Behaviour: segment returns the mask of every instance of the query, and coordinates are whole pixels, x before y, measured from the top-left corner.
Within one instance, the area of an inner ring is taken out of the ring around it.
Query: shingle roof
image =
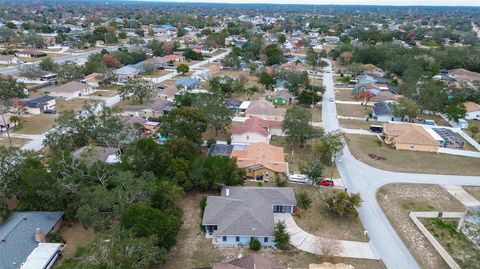
[[[385,123],[384,126],[384,132],[388,138],[385,142],[388,144],[395,143],[401,144],[424,145],[429,145],[434,146],[438,145],[438,142],[422,127],[418,125],[406,123]]]
[[[0,225],[0,268],[5,269],[18,269],[32,251],[37,247],[38,243],[35,239],[34,235],[36,228],[40,228],[47,234],[62,217],[64,213],[59,211],[55,212],[50,212],[33,211],[29,212],[14,212],[9,219]]]
[[[384,102],[379,102],[374,104],[373,111],[376,117],[377,116],[392,115],[392,112],[388,104]]]
[[[261,165],[273,171],[277,172],[284,173],[288,172],[288,164],[284,158],[284,148],[274,146],[261,142],[253,144],[248,145],[242,150],[236,150],[232,151],[231,157],[237,158],[237,165],[241,168],[246,168],[251,167],[255,165]]]
[[[37,108],[50,101],[54,99],[56,99],[55,98],[49,95],[42,95],[42,96],[32,99],[24,99],[25,102],[28,107],[33,108]]]
[[[129,66],[125,66],[123,67],[122,67],[113,71],[114,74],[121,75],[130,75],[135,74],[139,72],[139,70],[133,67]]]
[[[263,100],[259,100],[255,101],[252,101],[246,110],[246,114],[259,115],[269,115],[280,116],[284,116],[286,112],[286,108],[277,108],[271,103],[267,101]]]
[[[191,78],[184,78],[177,80],[175,83],[176,86],[185,87],[189,88],[198,85],[198,80]]]
[[[83,90],[84,89],[89,88],[89,86],[85,84],[76,81],[72,81],[65,84],[52,89],[52,92],[63,93],[72,93]]]
[[[480,105],[476,103],[472,102],[465,102],[464,104],[466,108],[467,112],[471,112],[480,111]]]
[[[296,205],[296,199],[292,188],[266,187],[224,187],[222,190],[222,196],[207,196],[207,206],[204,214],[202,223],[205,225],[217,225],[216,235],[234,235],[257,236],[270,236],[273,234],[274,222],[272,205],[276,204],[285,205]],[[229,195],[225,196],[228,188]]]

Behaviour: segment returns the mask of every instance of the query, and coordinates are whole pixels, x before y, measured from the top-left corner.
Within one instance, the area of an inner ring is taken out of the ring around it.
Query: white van
[[[309,179],[308,179],[307,175],[299,174],[293,174],[288,177],[289,182],[296,183],[305,184],[309,183]]]

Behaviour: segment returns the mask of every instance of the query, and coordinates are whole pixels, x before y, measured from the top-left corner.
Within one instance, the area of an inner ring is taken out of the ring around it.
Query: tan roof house
[[[284,157],[284,148],[274,146],[261,142],[244,146],[235,146],[231,154],[231,157],[236,159],[238,167],[245,169],[247,177],[257,180],[271,180],[277,177],[285,177],[289,171],[289,167]]]
[[[432,152],[437,152],[438,150],[439,144],[422,126],[414,124],[404,123],[385,123],[384,126],[385,144],[396,148],[397,149],[417,151]]]
[[[62,97],[68,99],[70,99],[84,95],[88,95],[88,94],[92,93],[92,87],[86,84],[76,81],[72,81],[67,83],[60,86],[56,87],[51,90],[50,91],[50,95],[57,97]]]
[[[263,119],[266,120],[283,121],[286,112],[286,108],[279,108],[275,107],[272,103],[264,100],[258,100],[256,101],[251,101],[248,107],[245,112],[246,117],[258,117]]]
[[[98,88],[100,86],[99,83],[100,80],[103,75],[104,74],[98,73],[93,73],[86,76],[85,77],[83,81],[82,79],[82,83],[83,83],[94,88]]]
[[[480,105],[474,102],[465,102],[464,104],[466,108],[467,112],[465,118],[465,119],[470,120],[480,120]]]
[[[453,69],[448,71],[449,76],[459,82],[469,82],[480,81],[480,73],[470,71],[462,68],[457,68],[459,69]]]

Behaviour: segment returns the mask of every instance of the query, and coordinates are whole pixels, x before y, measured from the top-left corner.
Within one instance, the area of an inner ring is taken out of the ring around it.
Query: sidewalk
[[[454,155],[461,156],[477,158],[480,158],[480,152],[476,151],[471,151],[455,149],[445,148],[440,147],[439,149],[438,147],[438,153]]]
[[[378,134],[374,133],[373,133],[367,130],[360,129],[356,129],[342,128],[344,127],[340,128],[342,132],[349,134],[369,135],[375,136]]]
[[[456,185],[439,185],[443,188],[458,200],[465,206],[467,207],[476,206],[480,206],[480,201],[479,201],[474,197],[464,190],[462,186]]]
[[[369,243],[352,241],[329,239],[312,235],[299,228],[291,214],[274,214],[274,219],[275,223],[279,221],[284,221],[286,225],[287,230],[290,235],[290,241],[292,245],[301,250],[314,254],[322,255],[322,247],[328,247],[321,244],[327,244],[338,245],[339,249],[338,248],[339,253],[333,255],[338,256],[352,258],[375,259],[380,259],[374,255],[370,247]]]

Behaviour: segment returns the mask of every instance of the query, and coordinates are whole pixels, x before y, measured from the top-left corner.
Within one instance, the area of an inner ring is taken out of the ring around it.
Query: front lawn
[[[12,145],[10,145],[9,140],[7,136],[7,134],[2,134],[4,135],[0,136],[0,146],[4,146],[11,147],[9,146],[17,147],[21,147],[28,143],[30,141],[29,139],[17,138],[12,137],[10,138],[12,143]]]
[[[480,159],[475,158],[434,153],[391,149],[377,144],[378,138],[373,136],[356,135],[346,134],[346,140],[350,150],[357,159],[367,164],[381,169],[398,172],[419,173],[462,175],[476,176],[480,175]],[[385,160],[374,160],[367,155],[371,153],[387,158]]]
[[[341,104],[336,104],[337,110],[337,112],[339,116],[353,117],[359,117],[363,118],[371,113],[372,111],[371,107],[367,107],[359,105]]]
[[[53,128],[53,124],[55,119],[52,115],[33,115],[31,116],[22,116],[20,119],[20,126],[14,130],[15,133],[24,134],[34,135],[38,134],[42,134],[48,131]]]
[[[339,119],[339,123],[341,127],[349,129],[358,129],[369,130],[371,124],[372,125],[378,125],[378,123],[366,121],[364,120],[353,120],[343,119]]]

